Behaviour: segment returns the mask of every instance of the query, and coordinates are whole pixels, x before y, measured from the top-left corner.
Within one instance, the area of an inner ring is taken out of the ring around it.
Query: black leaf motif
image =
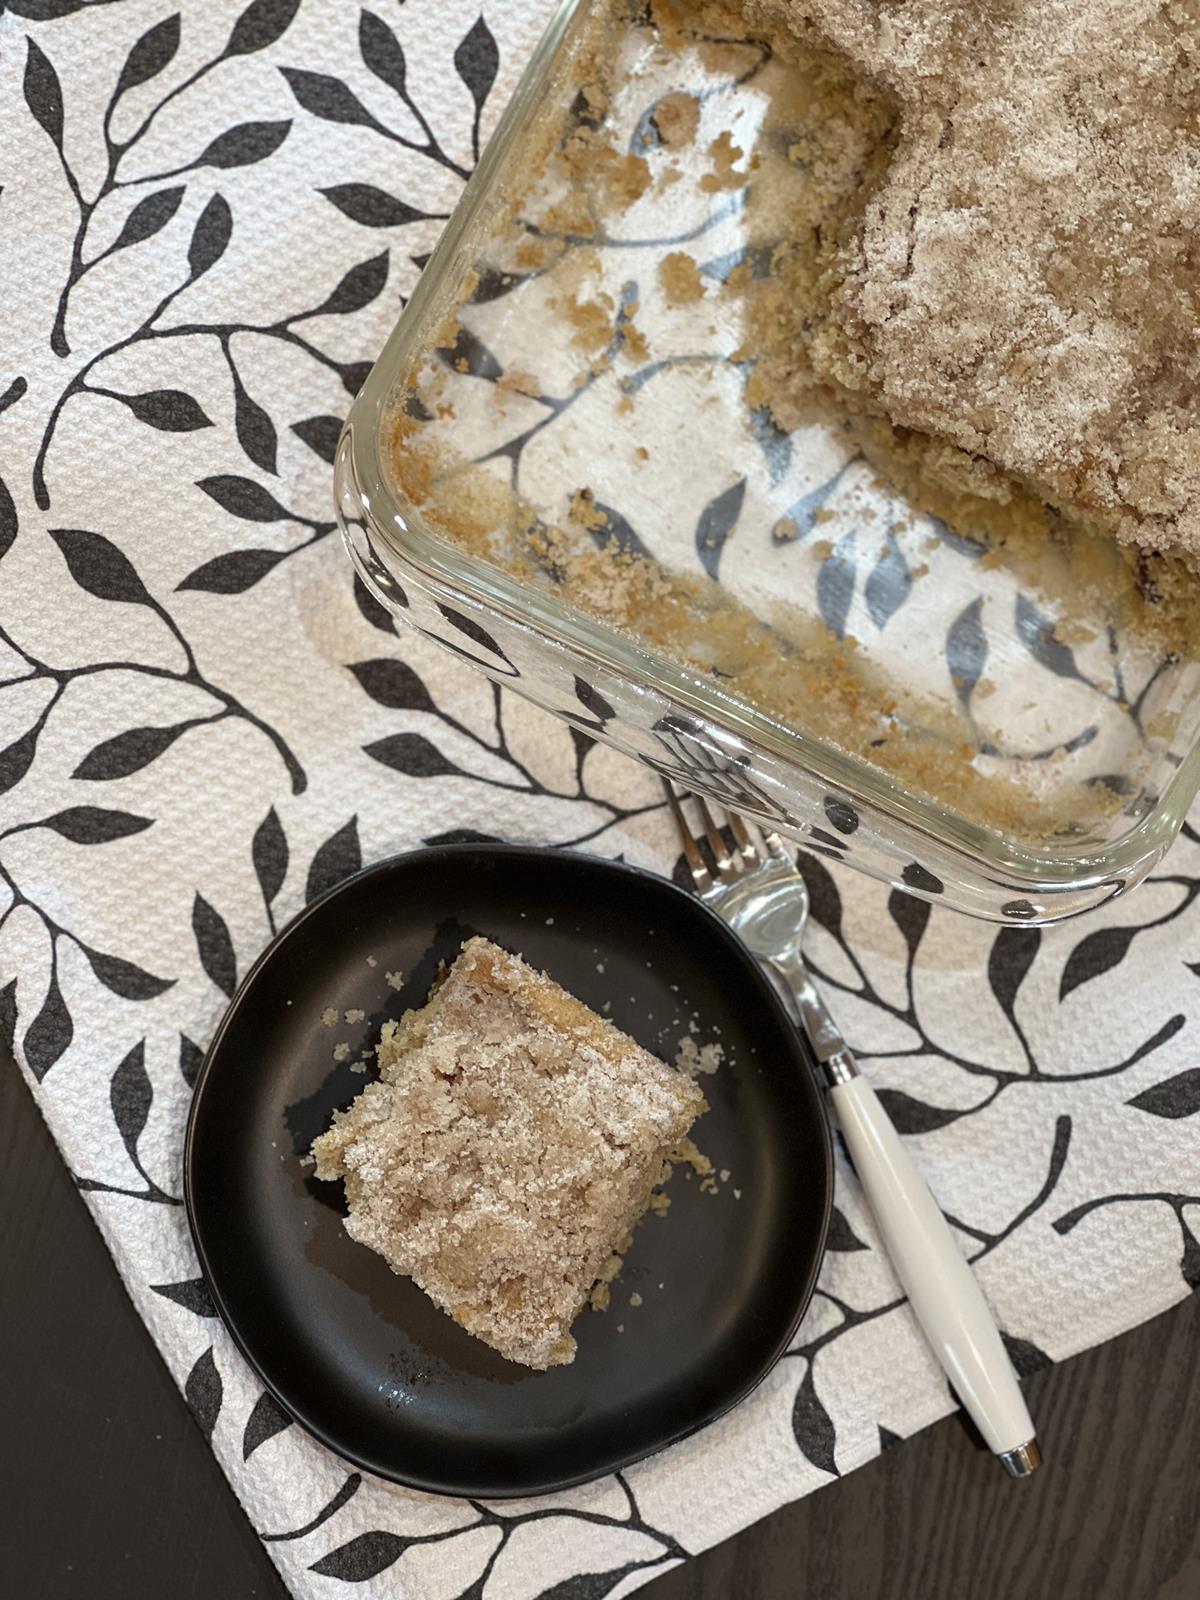
[[[197,486],[226,511],[244,520],[265,523],[291,519],[291,513],[283,506],[262,486],[253,480],[239,475],[219,474],[197,481]]]
[[[372,362],[365,361],[347,363],[342,366],[339,373],[344,389],[352,398],[357,396],[371,370]]]
[[[816,1393],[811,1361],[807,1367],[793,1407],[792,1426],[797,1445],[807,1460],[821,1470],[840,1477],[835,1459],[836,1431],[828,1412]]]
[[[239,377],[235,373],[234,382],[235,416],[235,430],[241,447],[249,459],[263,471],[277,475],[277,433],[273,422],[266,410],[249,395]]]
[[[455,51],[454,64],[459,76],[470,91],[476,107],[476,124],[496,78],[500,60],[497,44],[484,18],[481,14]]]
[[[396,227],[432,216],[413,207],[373,185],[355,182],[322,188],[318,191],[352,221],[368,227]]]
[[[285,833],[273,805],[254,833],[251,849],[252,861],[264,901],[269,908],[281,889],[286,877],[289,859],[289,852]]]
[[[335,76],[310,70],[285,68],[280,69],[300,106],[314,116],[328,122],[363,126],[378,129],[380,125],[377,120],[361,103],[347,85]]]
[[[177,212],[185,192],[185,186],[180,185],[153,192],[138,201],[128,215],[115,241],[109,248],[110,254],[148,239],[163,229]]]
[[[470,297],[470,304],[480,305],[492,302],[509,294],[536,274],[509,272],[481,265],[477,270],[475,285]],[[414,255],[411,260],[422,267],[428,257],[419,258]]]
[[[202,1277],[173,1284],[151,1285],[153,1292],[201,1318],[215,1318],[218,1314],[207,1285]]]
[[[791,436],[780,428],[769,409],[759,408],[751,412],[751,428],[753,437],[763,453],[768,472],[770,485],[775,486],[783,480],[791,463],[793,444]]]
[[[311,315],[349,314],[360,310],[376,298],[386,286],[389,266],[389,251],[385,250],[379,254],[359,263],[348,271],[325,301]]]
[[[231,999],[237,986],[236,958],[231,936],[224,917],[198,892],[194,899],[192,924],[202,967],[211,982]]]
[[[35,755],[40,730],[35,726],[0,752],[0,795],[13,787],[24,777],[32,764]]]
[[[964,709],[968,709],[970,698],[985,669],[989,647],[981,619],[983,596],[978,596],[960,613],[951,626],[946,639],[945,652],[948,668],[958,697]]]
[[[437,356],[448,366],[457,372],[493,382],[502,376],[503,368],[498,359],[474,333],[460,324],[453,344],[437,347]]]
[[[52,969],[46,997],[24,1036],[24,1052],[28,1066],[40,1083],[69,1046],[73,1037],[73,1022],[59,988],[56,971]]]
[[[394,658],[379,658],[350,665],[350,670],[369,697],[377,703],[394,710],[435,711],[436,707],[418,674],[404,661]]]
[[[619,1568],[601,1572],[579,1573],[553,1585],[536,1596],[533,1600],[602,1600],[614,1593],[621,1581],[632,1573],[656,1563],[630,1562]],[[481,1600],[483,1589],[481,1580],[459,1596],[457,1600]]]
[[[103,536],[90,531],[74,529],[50,529],[49,533],[63,555],[73,580],[85,591],[97,598],[109,601],[151,605],[151,598],[131,562],[117,546]]]
[[[849,836],[856,832],[860,824],[859,814],[851,805],[828,796],[823,803],[823,809],[832,826],[845,836]]]
[[[206,273],[223,255],[229,243],[233,224],[231,211],[223,196],[214,193],[197,220],[189,243],[188,258],[192,282]]]
[[[1029,1340],[1013,1336],[1001,1330],[1001,1337],[1013,1367],[1019,1377],[1027,1377],[1053,1364],[1051,1358]]]
[[[18,519],[16,509],[11,494],[2,478],[0,478],[0,560],[5,555],[15,540],[18,529]]]
[[[141,1171],[137,1150],[137,1145],[148,1119],[153,1099],[153,1089],[145,1069],[145,1044],[141,1041],[130,1050],[116,1069],[110,1082],[110,1104],[115,1122],[130,1160]]]
[[[888,529],[884,550],[868,577],[864,587],[864,596],[869,613],[876,626],[882,631],[890,619],[909,597],[912,585],[912,577],[903,553],[898,544],[893,529]]]
[[[33,39],[27,39],[27,54],[23,84],[24,98],[29,109],[37,121],[61,152],[63,144],[64,113],[61,86],[55,68]]]
[[[852,528],[839,541],[831,555],[822,563],[817,576],[817,598],[820,615],[828,629],[839,639],[844,638],[847,619],[855,591],[857,565],[855,532]]]
[[[219,1416],[223,1399],[223,1384],[215,1364],[212,1348],[208,1348],[192,1368],[185,1385],[185,1399],[206,1439],[210,1439]]]
[[[429,740],[415,733],[400,733],[364,746],[364,752],[377,762],[408,776],[422,778],[456,774],[459,769],[449,762]]]
[[[356,605],[364,620],[377,630],[393,636],[395,632],[389,612],[370,592],[356,573],[353,582],[353,592]]]
[[[944,894],[944,882],[918,862],[911,862],[904,867],[901,876],[902,880],[909,888],[933,895]]]
[[[176,980],[159,978],[133,963],[122,958],[96,951],[86,946],[81,946],[96,976],[105,987],[125,999],[139,1001],[155,998],[173,986]]]
[[[1130,1099],[1127,1104],[1135,1108],[1163,1118],[1178,1119],[1192,1116],[1200,1111],[1200,1068],[1189,1068],[1149,1088]]]
[[[370,11],[362,10],[359,23],[359,47],[364,63],[373,74],[397,93],[402,99],[406,97],[406,61],[402,47],[391,28],[380,18]]]
[[[229,57],[260,51],[275,43],[289,27],[299,8],[300,0],[253,0],[235,23],[224,53]]]
[[[273,121],[255,121],[236,125],[214,138],[192,165],[196,167],[208,166],[222,169],[239,168],[260,162],[271,156],[285,141],[292,125],[291,118]]]
[[[14,1046],[16,1026],[18,1013],[16,1000],[17,980],[14,978],[0,990],[0,1047],[11,1052]]]
[[[373,1530],[357,1536],[344,1545],[338,1547],[312,1565],[309,1570],[320,1575],[339,1579],[346,1582],[364,1582],[384,1571],[396,1561],[406,1548],[408,1541],[395,1534],[381,1530]]]
[[[617,713],[607,700],[591,685],[577,675],[574,678],[574,687],[576,696],[589,712],[601,721],[608,721],[615,717]]]
[[[355,815],[323,843],[315,853],[309,871],[306,884],[306,903],[316,899],[340,882],[361,869],[362,857]]]
[[[190,432],[214,425],[194,398],[183,391],[174,389],[163,389],[135,395],[111,395],[126,405],[138,420],[161,431]]]
[[[845,1253],[869,1249],[856,1235],[844,1215],[835,1205],[831,1214],[827,1245],[828,1250]]]
[[[1018,636],[1034,659],[1056,675],[1067,678],[1081,678],[1071,650],[1054,636],[1054,625],[1024,594],[1018,594],[1015,609],[1015,619]]]
[[[180,40],[180,15],[176,13],[153,26],[140,36],[130,50],[120,74],[113,98],[114,103],[124,93],[158,75],[170,62],[177,52]]]
[[[333,464],[343,424],[343,420],[331,415],[318,415],[291,425],[291,429],[308,447],[329,464]]]
[[[742,478],[714,498],[703,510],[698,520],[695,535],[695,546],[700,562],[709,577],[716,579],[725,543],[735,529],[745,496],[746,479]]]
[[[244,1462],[259,1447],[291,1425],[291,1419],[270,1394],[264,1391],[256,1403],[247,1421],[243,1435],[242,1452]]]
[[[877,1091],[878,1096],[899,1134],[920,1134],[935,1131],[959,1119],[965,1112],[961,1110],[929,1105],[910,1096],[903,1091],[889,1088],[882,1088]]]
[[[506,661],[507,657],[495,638],[479,623],[472,617],[446,605],[439,603],[438,609],[441,615],[458,631],[482,648]]]
[[[204,1058],[204,1052],[187,1036],[181,1034],[179,1063],[181,1075],[189,1088],[194,1087]]]
[[[112,781],[126,777],[148,765],[164,752],[191,724],[183,723],[168,727],[145,727],[128,730],[102,742],[86,755],[72,773],[73,778],[88,781]]]
[[[190,590],[227,595],[243,593],[255,585],[285,558],[286,552],[253,548],[233,551],[213,558],[193,571],[176,586],[179,591]]]
[[[1085,936],[1073,950],[1067,960],[1061,978],[1059,996],[1060,1002],[1080,985],[1104,974],[1119,964],[1124,957],[1133,939],[1140,930],[1137,926],[1101,928]]]
[[[924,934],[932,911],[931,904],[895,888],[889,895],[887,904],[889,913],[903,935],[908,949],[910,961],[914,958]]]
[[[988,979],[995,997],[1009,1018],[1013,1018],[1017,994],[1034,961],[1041,944],[1040,929],[1020,926],[1006,926],[1001,928],[992,945],[988,962]]]
[[[842,909],[839,891],[832,876],[819,860],[808,851],[799,850],[796,857],[796,863],[808,889],[811,914],[819,924],[836,936],[840,935]]]

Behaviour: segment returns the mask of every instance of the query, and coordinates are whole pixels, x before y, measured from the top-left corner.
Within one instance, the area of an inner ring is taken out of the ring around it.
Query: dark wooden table
[[[1122,1339],[1035,1377],[1028,1389],[1049,1463],[1029,1484],[1008,1483],[955,1420],[946,1421],[836,1485],[777,1514],[640,1591],[655,1600],[1009,1600],[1195,1600],[1200,1593],[1200,1296]],[[284,1590],[162,1364],[11,1060],[0,1060],[0,1595],[29,1600],[279,1600]]]

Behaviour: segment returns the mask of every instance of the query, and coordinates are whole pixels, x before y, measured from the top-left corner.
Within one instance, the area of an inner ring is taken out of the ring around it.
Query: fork
[[[674,787],[662,780],[697,894],[728,923],[782,989],[811,1046],[878,1229],[919,1324],[967,1412],[1011,1476],[1028,1477],[1042,1463],[1034,1428],[1010,1361],[987,1303],[936,1202],[905,1150],[883,1106],[859,1067],[817,990],[800,949],[810,906],[806,883],[777,833],[763,829],[761,846],[742,817],[727,813],[734,846],[731,850],[705,802],[697,797],[702,832],[693,835]]]

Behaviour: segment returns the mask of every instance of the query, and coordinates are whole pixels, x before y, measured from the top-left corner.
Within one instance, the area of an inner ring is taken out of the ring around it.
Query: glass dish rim
[[[398,559],[469,603],[500,614],[512,625],[610,671],[638,689],[663,694],[691,714],[861,803],[1016,885],[1044,893],[1087,888],[1109,880],[1141,877],[1139,869],[1161,856],[1178,835],[1200,786],[1200,738],[1193,744],[1150,812],[1108,845],[1048,841],[1040,847],[973,822],[897,781],[859,756],[775,720],[674,661],[453,545],[424,526],[419,512],[388,484],[385,434],[400,375],[422,347],[415,336],[444,296],[445,286],[473,264],[462,256],[464,240],[483,210],[495,201],[494,182],[512,145],[536,122],[541,94],[573,39],[608,0],[559,0],[538,43],[411,295],[350,408],[338,454],[347,450],[363,508],[371,517],[372,529]]]

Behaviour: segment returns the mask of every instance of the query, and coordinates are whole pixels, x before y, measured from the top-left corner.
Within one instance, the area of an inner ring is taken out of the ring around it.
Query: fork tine
[[[747,868],[757,864],[761,858],[758,847],[746,823],[739,814],[729,810],[728,815],[729,825],[741,855],[743,866]]]
[[[718,874],[723,881],[728,882],[733,881],[737,875],[737,869],[732,855],[704,800],[697,795],[696,799],[706,839],[715,861]]]
[[[712,877],[699,845],[690,831],[674,788],[666,778],[662,776],[661,780],[672,816],[678,831],[687,865],[697,889],[702,892],[712,887]]]
[[[794,864],[794,859],[783,843],[778,833],[773,830],[762,829],[763,837],[768,853],[773,860],[782,861]]]

